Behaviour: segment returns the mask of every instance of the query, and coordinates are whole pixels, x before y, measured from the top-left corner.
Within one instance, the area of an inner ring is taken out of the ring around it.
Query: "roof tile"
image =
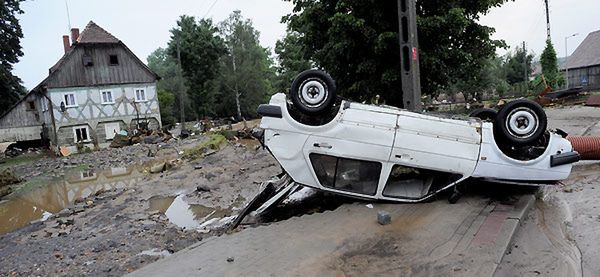
[[[118,43],[121,41],[115,37],[107,31],[100,27],[91,20],[80,35],[77,41],[79,43]]]

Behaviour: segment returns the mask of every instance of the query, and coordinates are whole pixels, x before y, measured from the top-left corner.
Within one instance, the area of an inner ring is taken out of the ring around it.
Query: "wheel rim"
[[[529,138],[534,135],[539,127],[539,120],[537,115],[533,110],[524,107],[516,109],[509,114],[506,121],[506,128],[512,136],[519,138]]]
[[[324,103],[327,98],[329,92],[327,88],[320,80],[314,79],[309,79],[302,83],[300,93],[300,99],[306,106],[313,107],[319,107]]]

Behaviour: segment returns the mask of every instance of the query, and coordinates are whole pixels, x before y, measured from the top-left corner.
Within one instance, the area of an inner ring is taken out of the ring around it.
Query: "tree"
[[[22,85],[21,79],[12,74],[13,65],[18,62],[23,53],[21,50],[20,40],[23,36],[22,30],[16,15],[24,13],[20,7],[21,0],[5,0],[0,2],[0,34],[2,34],[2,39],[0,39],[0,96],[0,110],[6,111],[24,95],[25,89]]]
[[[296,76],[303,71],[313,68],[313,63],[304,57],[303,46],[301,43],[300,33],[288,31],[283,39],[276,42],[275,52],[277,55],[278,64],[277,69],[277,77],[274,86],[277,92],[282,92],[286,93],[289,92],[290,86]]]
[[[176,119],[176,115],[174,115],[175,109],[174,111],[175,102],[176,98],[174,94],[165,90],[159,89],[157,90],[160,112],[161,116],[162,126],[165,127],[174,126]]]
[[[359,101],[367,100],[378,94],[389,104],[402,106],[399,47],[397,1],[393,0],[378,1],[374,0],[287,0],[295,5],[293,13],[284,17],[283,21],[288,23],[289,30],[297,32],[301,35],[304,55],[329,72],[336,80],[341,94]],[[425,94],[433,94],[464,78],[471,76],[473,72],[482,68],[487,59],[493,57],[496,48],[505,45],[502,41],[490,39],[495,29],[478,24],[479,16],[508,0],[486,0],[478,1],[456,0],[442,1],[422,0],[417,3],[418,24],[421,65],[421,79],[422,89]]]
[[[220,23],[219,28],[228,49],[228,53],[221,57],[222,71],[219,80],[220,88],[218,96],[219,100],[218,110],[220,115],[230,116],[235,114],[238,119],[242,119],[245,115],[250,116],[256,115],[256,109],[260,103],[264,103],[272,92],[272,86],[271,81],[274,75],[268,49],[262,47],[259,43],[259,32],[255,30],[250,20],[243,18],[240,11],[234,11],[226,20]]]
[[[509,88],[509,86],[506,81],[506,77],[504,67],[505,65],[500,57],[495,56],[487,59],[482,63],[482,67],[474,71],[469,77],[460,79],[450,87],[452,93],[462,92],[465,97],[465,100],[470,101],[476,99],[480,102],[485,94],[490,95],[496,93],[501,96],[507,92]]]
[[[171,39],[168,45],[168,54],[177,61],[178,49],[181,57],[181,65],[187,85],[187,93],[192,103],[192,113],[199,117],[211,115],[215,114],[215,89],[214,80],[218,76],[220,68],[218,67],[220,57],[225,54],[227,50],[223,41],[218,35],[218,29],[214,25],[210,19],[206,19],[196,20],[194,17],[182,15],[177,23],[177,27],[171,30]]]
[[[542,68],[542,72],[549,86],[556,88],[563,85],[564,81],[564,76],[559,72],[557,56],[556,52],[550,39],[546,40],[546,46],[541,55],[540,61]]]
[[[180,96],[183,96],[184,110],[191,111],[191,106],[185,94],[185,81],[182,77],[183,75],[177,62],[173,57],[169,55],[166,49],[162,48],[158,48],[149,55],[147,59],[149,68],[161,77],[157,85],[161,115],[163,126],[171,125],[180,118],[180,102]],[[192,113],[188,113],[188,115],[195,115]]]
[[[532,71],[532,63],[534,55],[526,52],[526,49],[517,47],[514,53],[509,53],[506,58],[505,69],[507,82],[512,85],[518,83],[526,82],[530,81],[525,77],[531,75]]]

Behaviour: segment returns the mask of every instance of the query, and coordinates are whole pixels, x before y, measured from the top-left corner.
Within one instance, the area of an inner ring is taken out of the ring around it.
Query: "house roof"
[[[31,90],[40,90],[54,73],[58,70],[72,53],[75,48],[81,45],[92,44],[115,44],[122,45],[127,52],[134,56],[144,69],[148,71],[158,79],[161,77],[155,73],[145,64],[120,40],[104,29],[91,20],[80,34],[76,42],[70,48],[49,70],[49,75],[34,88]]]
[[[115,37],[107,31],[100,27],[92,21],[90,21],[82,32],[77,40],[77,43],[83,43],[81,44],[90,43],[118,43],[121,41]]]
[[[585,39],[568,59],[567,63],[562,67],[565,68],[573,69],[576,68],[589,67],[591,66],[600,65],[600,30],[590,33]]]

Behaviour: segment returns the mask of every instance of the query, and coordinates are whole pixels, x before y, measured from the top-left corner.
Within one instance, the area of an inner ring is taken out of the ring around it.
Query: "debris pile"
[[[147,144],[157,144],[170,141],[174,137],[168,132],[164,132],[160,130],[154,130],[150,131],[140,132],[134,135],[129,136],[128,134],[115,134],[114,138],[110,145],[111,148],[120,148],[126,146],[138,144],[142,143]]]

